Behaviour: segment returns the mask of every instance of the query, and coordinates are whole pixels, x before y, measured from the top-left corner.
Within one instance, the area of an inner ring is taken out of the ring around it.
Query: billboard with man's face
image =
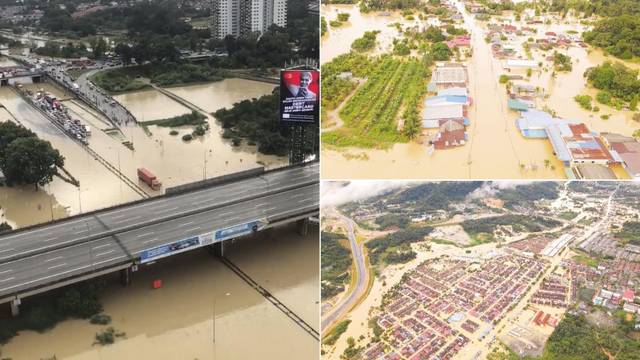
[[[319,121],[319,71],[313,70],[282,70],[281,75],[280,97],[281,99],[280,110],[281,120],[288,122],[298,122],[315,123]]]

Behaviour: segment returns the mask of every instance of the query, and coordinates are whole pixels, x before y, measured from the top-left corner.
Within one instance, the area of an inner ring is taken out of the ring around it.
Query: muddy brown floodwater
[[[150,195],[159,195],[137,179],[136,169],[140,167],[148,168],[159,178],[165,188],[261,166],[278,167],[286,164],[287,158],[260,154],[255,147],[246,144],[236,147],[222,137],[222,129],[213,116],[209,116],[210,129],[205,135],[188,142],[182,140],[183,135],[192,133],[194,127],[188,126],[173,129],[151,125],[146,129],[133,125],[123,126],[120,131],[106,133],[102,130],[112,127],[104,117],[78,100],[72,99],[64,89],[50,83],[24,85],[32,91],[43,90],[56,95],[69,109],[72,116],[80,119],[94,129],[88,143],[92,149]],[[15,119],[34,131],[42,138],[51,142],[66,158],[65,166],[81,183],[80,196],[76,187],[57,179],[45,188],[44,194],[52,194],[56,196],[37,195],[35,206],[23,207],[19,202],[14,202],[13,189],[0,188],[0,206],[9,209],[6,213],[7,220],[19,226],[30,225],[51,219],[51,206],[55,219],[80,212],[80,202],[82,211],[86,211],[110,206],[141,198],[137,194],[47,120],[44,116],[33,109],[9,88],[1,88],[0,93],[0,102],[6,109],[0,107],[0,120]],[[211,112],[224,107],[231,107],[233,103],[271,93],[274,85],[239,79],[227,79],[220,82],[174,88],[169,89],[188,101]],[[143,114],[158,119],[190,112],[187,108],[155,90],[120,95],[119,100],[139,117]],[[134,147],[134,151],[123,145],[123,141],[130,141]],[[171,130],[177,130],[178,135],[170,135]],[[27,192],[31,188],[19,190]]]
[[[487,30],[484,23],[475,20],[471,14],[464,12],[464,25],[472,35],[473,56],[467,62],[469,78],[469,92],[474,101],[468,111],[471,124],[468,128],[469,140],[465,146],[427,154],[427,136],[406,144],[397,144],[387,150],[323,147],[322,173],[325,178],[420,178],[447,179],[504,178],[553,179],[566,178],[562,163],[555,157],[551,143],[545,139],[527,139],[521,135],[515,124],[518,113],[509,110],[507,106],[507,94],[504,86],[498,83],[499,76],[504,73],[501,60],[494,58],[489,45],[483,40]],[[558,75],[556,79],[551,79],[551,72],[542,73],[538,79],[534,74],[531,84],[541,86],[549,97],[537,104],[540,109],[546,105],[555,110],[560,117],[581,120],[597,131],[608,131],[631,135],[640,125],[631,119],[631,112],[618,111],[604,106],[598,114],[589,113],[579,108],[573,97],[579,94],[589,94],[595,97],[596,91],[587,86],[582,75],[586,69],[612,59],[604,56],[601,51],[573,47],[566,51],[575,59],[573,72]],[[343,42],[331,41],[334,32],[347,31],[358,34],[388,25],[388,17],[377,14],[361,14],[357,8],[352,6],[322,6],[322,13],[328,20],[334,20],[336,12],[349,12],[351,16],[348,24],[324,37],[322,44],[323,62],[350,50]],[[548,31],[565,32],[569,30],[583,31],[583,27],[578,22],[565,21],[539,27],[538,35]],[[602,120],[599,114],[612,114],[610,120]],[[613,169],[619,177],[624,177],[620,169]],[[637,64],[626,64],[638,69]]]
[[[134,276],[132,286],[125,288],[120,286],[114,278],[102,299],[105,313],[113,317],[111,326],[126,333],[126,338],[117,340],[115,344],[106,346],[92,345],[95,333],[106,327],[94,325],[85,320],[69,320],[42,334],[29,331],[23,332],[2,347],[1,356],[16,359],[36,359],[53,357],[78,360],[101,360],[134,358],[143,360],[206,359],[242,360],[251,359],[319,359],[319,343],[224,265],[205,250],[195,250],[142,268]],[[318,330],[318,306],[319,296],[317,227],[305,237],[298,235],[294,226],[286,226],[240,240],[225,248],[227,257],[313,327]],[[150,283],[155,279],[163,279],[162,289],[153,290]],[[215,345],[213,339],[215,321]]]

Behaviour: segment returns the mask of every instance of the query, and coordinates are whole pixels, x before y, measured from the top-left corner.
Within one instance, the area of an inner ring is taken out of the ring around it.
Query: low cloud
[[[517,186],[531,184],[531,181],[494,181],[490,182],[486,182],[479,188],[475,190],[467,196],[471,199],[479,199],[483,198],[492,197],[496,195],[501,189],[513,189]]]
[[[349,202],[362,200],[368,198],[381,194],[387,191],[399,188],[411,183],[413,183],[408,181],[383,181],[361,180],[355,181],[323,181],[321,189],[321,200],[322,206],[338,206]]]

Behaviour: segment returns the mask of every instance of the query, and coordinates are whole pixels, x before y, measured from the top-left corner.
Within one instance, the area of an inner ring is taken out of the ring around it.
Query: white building
[[[286,28],[287,9],[286,4],[286,0],[211,0],[211,33],[214,38],[221,39],[229,35],[238,37],[245,36],[255,33],[262,34],[273,24]]]

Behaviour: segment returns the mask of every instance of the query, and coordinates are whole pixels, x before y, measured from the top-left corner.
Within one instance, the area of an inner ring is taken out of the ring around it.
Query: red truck
[[[138,168],[137,170],[138,178],[144,182],[150,187],[154,190],[158,190],[161,188],[162,184],[157,179],[155,175],[148,170],[144,168]]]

